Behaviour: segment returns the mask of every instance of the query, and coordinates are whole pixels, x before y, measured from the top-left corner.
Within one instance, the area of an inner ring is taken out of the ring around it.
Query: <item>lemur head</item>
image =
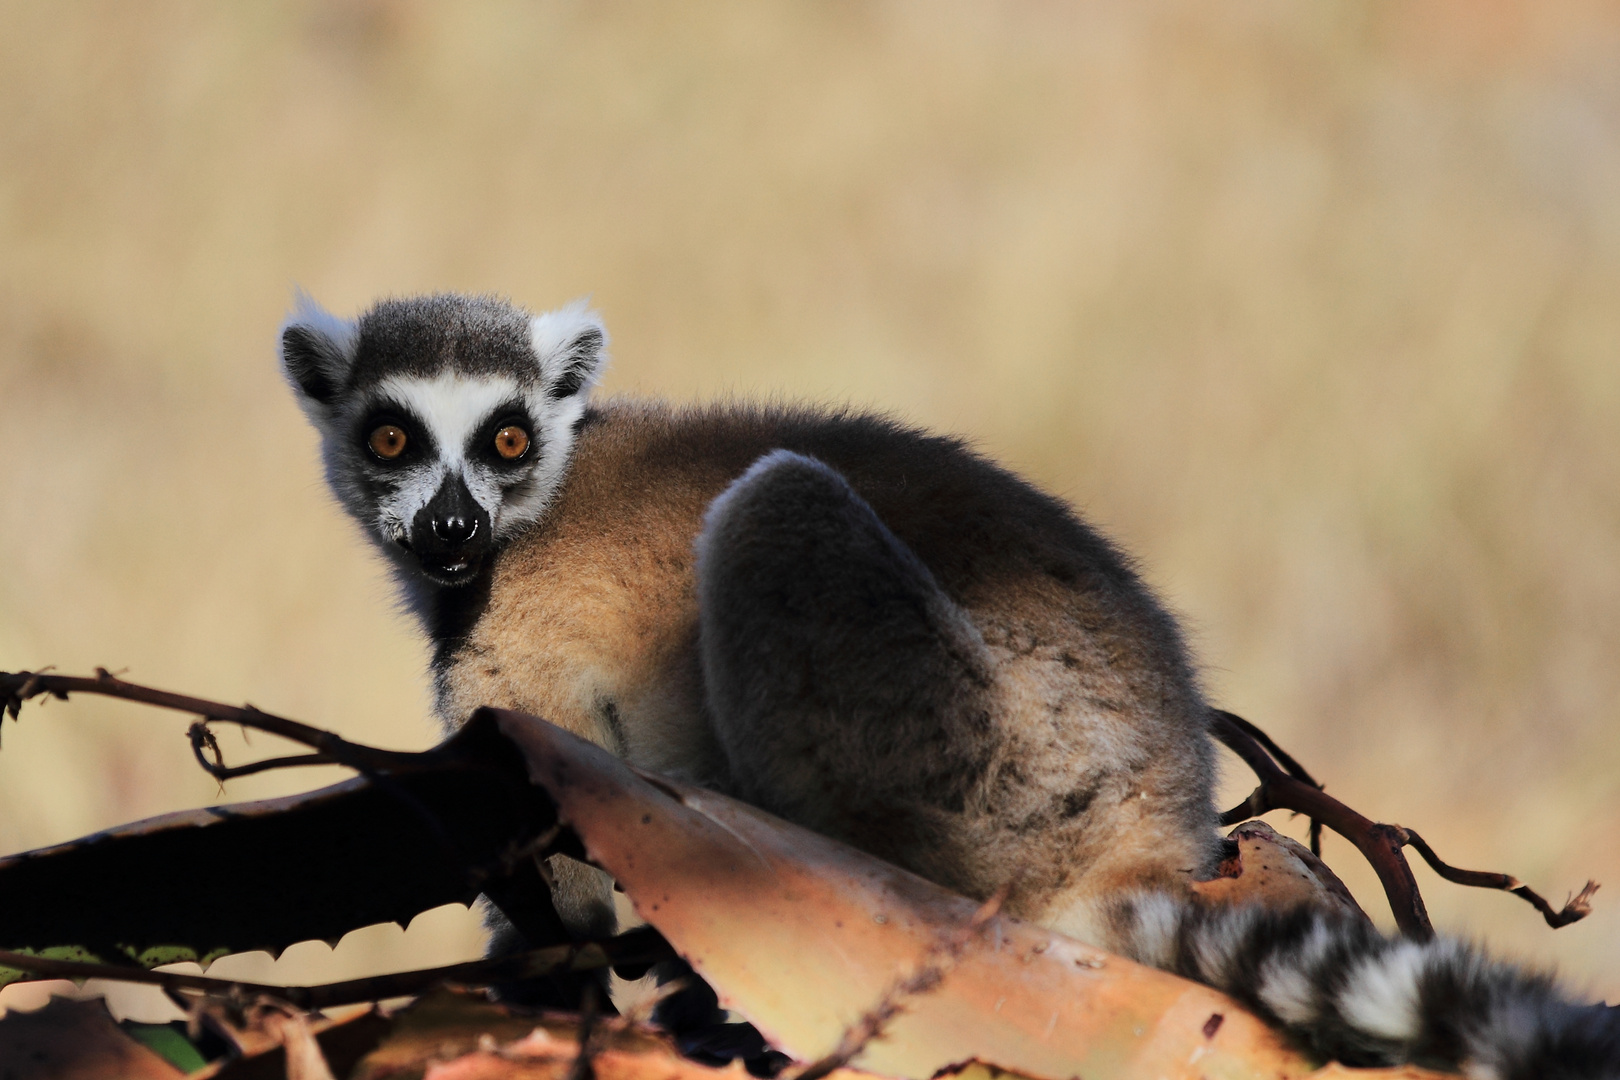
[[[598,316],[581,303],[535,317],[501,299],[445,294],[380,302],[352,322],[333,316],[300,293],[296,310],[281,329],[281,362],[301,405],[321,434],[328,482],[343,505],[395,563],[444,587],[471,583],[496,546],[539,517],[561,482],[586,400],[605,363],[606,333]]]

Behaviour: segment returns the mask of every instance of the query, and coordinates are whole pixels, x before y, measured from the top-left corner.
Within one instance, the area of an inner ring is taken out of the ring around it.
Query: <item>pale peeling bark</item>
[[[803,1064],[833,1056],[852,1028],[877,1027],[848,1063],[886,1076],[926,1078],[971,1062],[1041,1080],[1132,1078],[1294,1078],[1312,1075],[1314,1066],[1261,1021],[1217,991],[1156,971],[1016,919],[981,913],[975,904],[891,865],[716,793],[639,773],[595,746],[523,714],[498,712],[499,727],[525,751],[533,780],[554,795],[563,821],[578,833],[591,860],[612,874],[643,916],[717,989],[723,1003],[756,1024],[770,1042]],[[1416,1077],[1423,1073],[1399,1069],[1384,1075]]]

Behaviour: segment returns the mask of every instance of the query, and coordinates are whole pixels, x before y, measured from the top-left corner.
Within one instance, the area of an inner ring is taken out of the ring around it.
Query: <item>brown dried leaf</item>
[[[1221,903],[1253,902],[1284,908],[1304,904],[1325,908],[1337,908],[1364,920],[1368,919],[1340,879],[1308,847],[1276,832],[1263,821],[1249,821],[1234,828],[1228,837],[1239,844],[1239,856],[1222,864],[1218,877],[1193,885],[1193,891],[1205,901]]]
[[[350,1072],[351,1080],[412,1080],[424,1076],[566,1077],[578,1055],[581,1018],[573,1014],[532,1011],[491,1002],[479,993],[444,989],[427,996],[396,1014],[392,1031]],[[655,1076],[672,1080],[714,1076],[720,1073],[680,1057],[667,1039],[653,1029],[619,1018],[597,1018],[590,1037],[597,1080],[623,1076]]]
[[[574,1071],[580,1053],[578,1016],[546,1013],[526,1036],[503,1044],[489,1037],[478,1050],[428,1065],[424,1073],[388,1072],[389,1080],[403,1080],[420,1074],[427,1080],[566,1080]],[[598,1080],[744,1080],[749,1076],[738,1063],[721,1070],[681,1057],[667,1039],[652,1029],[617,1018],[598,1019],[591,1034],[591,1074]],[[831,1080],[878,1080],[872,1074],[846,1069],[831,1074]],[[383,1074],[366,1074],[380,1080]]]
[[[102,999],[81,1001],[54,998],[35,1012],[10,1011],[0,1018],[0,1075],[7,1080],[177,1080],[184,1075],[160,1056],[129,1037],[115,1024]]]
[[[354,1068],[350,1080],[413,1080],[431,1065],[455,1059],[475,1051],[487,1040],[501,1045],[522,1038],[549,1020],[530,1011],[493,1003],[480,993],[443,989],[425,996],[396,1014],[390,1031]],[[551,1019],[560,1030],[577,1031],[577,1020],[561,1017]]]
[[[286,1033],[279,1024],[261,1024],[245,1029],[235,1029],[215,1019],[216,1030],[226,1029],[242,1056],[215,1063],[191,1076],[190,1080],[285,1080],[291,1071],[286,1046]],[[392,1028],[393,1021],[379,1009],[371,1009],[354,1015],[332,1020],[315,1020],[308,1025],[309,1036],[329,1069],[335,1076],[348,1076],[362,1056],[376,1047]],[[308,1057],[309,1049],[300,1036],[294,1052]]]

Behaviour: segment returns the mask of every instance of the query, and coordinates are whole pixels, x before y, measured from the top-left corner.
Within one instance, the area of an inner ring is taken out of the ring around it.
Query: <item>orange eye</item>
[[[496,451],[503,459],[514,460],[523,455],[529,445],[529,435],[521,426],[509,425],[496,433],[494,441]]]
[[[386,460],[395,460],[405,451],[407,444],[407,437],[404,429],[392,424],[384,424],[373,430],[369,437],[368,443],[372,451],[379,457]]]

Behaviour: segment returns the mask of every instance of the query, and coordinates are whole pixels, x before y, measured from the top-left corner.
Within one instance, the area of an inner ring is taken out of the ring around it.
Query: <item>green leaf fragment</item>
[[[114,955],[94,952],[84,946],[68,945],[41,949],[17,948],[10,951],[57,960],[87,963],[120,964],[132,961],[147,969],[182,962],[196,962],[205,969],[214,961],[231,952],[228,948],[216,948],[205,951],[186,945],[166,945],[152,946],[139,951],[129,947],[120,947]],[[55,978],[60,976],[40,975],[0,965],[0,986],[21,982]]]
[[[120,1025],[128,1036],[156,1053],[178,1069],[188,1073],[201,1069],[207,1064],[207,1060],[196,1047],[175,1024],[145,1024],[126,1021]]]
[[[10,951],[57,960],[94,963],[105,962],[104,958],[81,946],[59,946],[42,949],[18,948]],[[0,966],[0,987],[16,982],[44,979],[53,976],[42,976],[7,967]]]
[[[230,949],[221,947],[206,951],[200,951],[192,946],[182,945],[161,945],[149,947],[139,952],[125,946],[121,951],[143,967],[151,968],[169,964],[184,962],[195,962],[205,969],[216,960],[230,953]]]

